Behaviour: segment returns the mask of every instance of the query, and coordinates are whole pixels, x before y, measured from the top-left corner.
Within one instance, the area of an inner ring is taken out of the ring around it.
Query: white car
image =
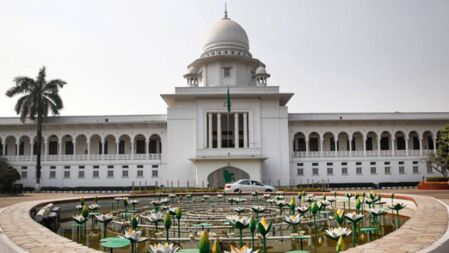
[[[230,184],[225,184],[224,191],[227,192],[255,192],[253,191],[262,192],[272,192],[276,191],[275,187],[267,185],[265,185],[257,181],[248,179],[242,179]]]

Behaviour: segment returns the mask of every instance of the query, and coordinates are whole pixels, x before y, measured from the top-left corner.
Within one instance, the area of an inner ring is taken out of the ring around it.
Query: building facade
[[[316,182],[347,183],[415,182],[434,172],[427,169],[426,159],[436,148],[436,140],[439,130],[449,123],[449,113],[288,113],[287,104],[294,94],[280,92],[279,86],[270,86],[267,81],[270,77],[265,68],[265,64],[250,54],[248,37],[244,29],[236,22],[226,16],[215,24],[207,34],[200,57],[188,65],[188,71],[184,76],[188,86],[175,88],[175,93],[161,95],[167,106],[167,113],[163,115],[81,116],[60,116],[46,119],[43,130],[41,187],[150,186],[158,185],[171,186],[221,187],[225,182],[245,178],[250,178],[274,185],[290,185]],[[20,122],[18,118],[0,118],[0,151],[21,174],[24,186],[31,187],[35,184],[36,136],[34,122]],[[230,111],[227,97],[229,91]]]

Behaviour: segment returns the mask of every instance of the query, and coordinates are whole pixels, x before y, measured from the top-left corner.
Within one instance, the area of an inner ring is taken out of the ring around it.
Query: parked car
[[[255,192],[253,191],[262,192],[272,192],[276,191],[275,187],[267,185],[265,185],[257,181],[248,179],[242,179],[233,183],[227,184],[225,184],[224,190],[227,192]]]

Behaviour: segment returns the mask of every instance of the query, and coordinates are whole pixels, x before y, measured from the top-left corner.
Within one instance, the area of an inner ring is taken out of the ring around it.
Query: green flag
[[[229,91],[229,88],[227,88],[226,104],[228,114],[231,110],[231,99]]]

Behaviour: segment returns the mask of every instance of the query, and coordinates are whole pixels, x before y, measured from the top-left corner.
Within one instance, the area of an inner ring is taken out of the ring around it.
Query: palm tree
[[[40,69],[38,76],[34,81],[31,77],[19,76],[14,79],[15,86],[11,87],[6,93],[9,98],[19,94],[23,95],[17,100],[15,107],[16,114],[20,115],[20,120],[24,123],[27,117],[34,121],[37,117],[36,125],[37,129],[37,144],[36,181],[35,191],[39,191],[40,186],[41,168],[41,154],[42,132],[42,120],[48,116],[49,110],[54,115],[58,115],[60,110],[63,108],[63,103],[58,91],[67,83],[64,80],[56,79],[46,82],[46,70],[45,66]]]

